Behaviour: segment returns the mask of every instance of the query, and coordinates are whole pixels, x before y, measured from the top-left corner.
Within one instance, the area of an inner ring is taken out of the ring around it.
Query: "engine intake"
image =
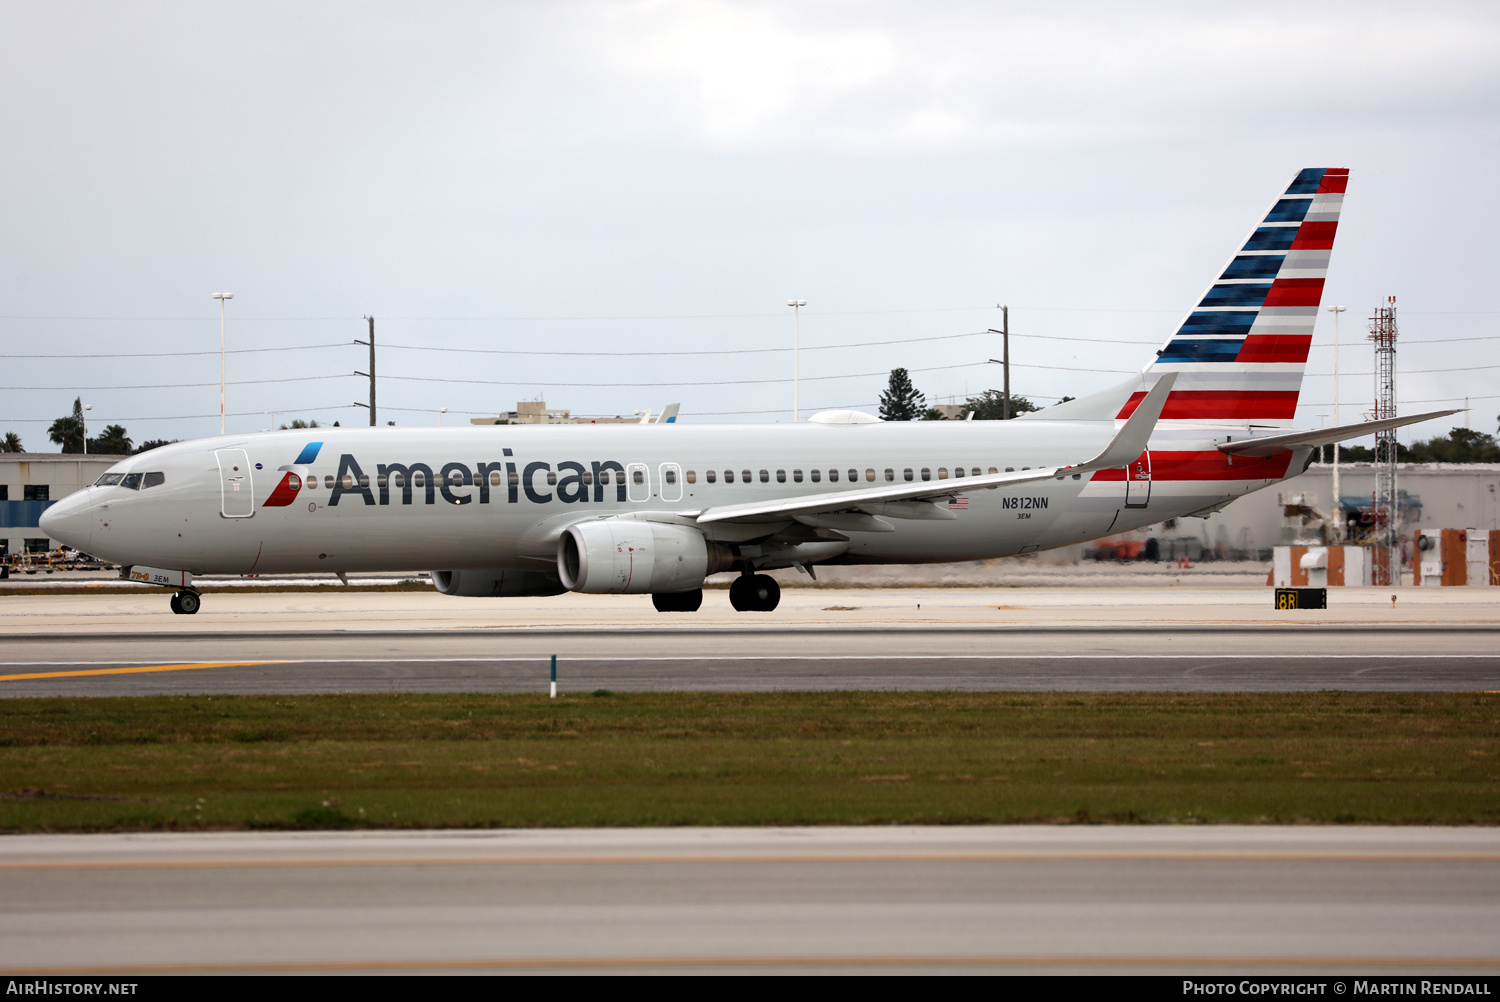
[[[735,556],[727,545],[707,540],[701,531],[690,527],[626,519],[602,519],[573,524],[564,531],[558,542],[557,563],[561,583],[570,590],[589,593],[674,593],[701,588],[707,575],[731,568]]]

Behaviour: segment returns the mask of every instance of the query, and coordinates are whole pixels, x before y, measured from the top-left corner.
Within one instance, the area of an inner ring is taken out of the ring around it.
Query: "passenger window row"
[[[822,483],[826,474],[827,482],[874,483],[882,480],[889,483],[958,479],[997,474],[1001,471],[993,466],[987,468],[956,466],[951,469],[944,467],[932,468],[875,469],[837,468],[790,471],[790,483]],[[710,469],[702,474],[708,484],[723,483],[771,483],[773,472],[764,468],[758,471],[725,469],[721,472]],[[133,489],[155,486],[165,481],[162,473],[139,474],[104,474],[97,483],[101,485],[118,485]],[[522,476],[512,469],[503,479],[499,471],[489,473],[490,486],[519,486]],[[405,488],[407,478],[400,473],[376,475],[375,486]],[[451,486],[464,486],[479,482],[470,474],[454,471],[448,476]],[[422,470],[411,474],[411,486],[424,487],[426,478]],[[612,484],[611,470],[602,470],[596,478],[601,486]],[[593,486],[595,479],[593,472],[585,471],[577,475],[585,486]],[[688,469],[682,474],[688,484],[698,484],[699,473]],[[344,489],[355,489],[356,478],[346,473],[341,480]],[[775,483],[788,483],[788,470],[774,470]],[[644,470],[634,469],[631,478],[637,486],[645,482]],[[323,488],[332,490],[338,479],[330,474],[323,477]],[[668,484],[676,484],[677,470],[670,467],[664,475]],[[548,485],[555,486],[558,482],[558,472],[549,470],[545,478]],[[319,487],[318,477],[310,474],[305,481],[306,488],[315,489]],[[372,477],[362,474],[358,479],[359,488],[370,488]],[[1006,467],[1004,472],[1014,472],[1015,467]]]
[[[757,480],[761,483],[771,483],[772,471],[764,469],[755,471],[726,469],[721,472],[711,469],[704,472],[704,480],[711,484],[719,482],[720,475],[724,483],[752,483]],[[827,470],[813,469],[806,471],[806,481],[821,484],[826,473],[828,483],[837,483],[844,479],[851,484],[861,481],[861,471],[855,468],[845,470],[831,468]],[[934,480],[932,468],[921,468],[919,472],[911,468],[903,468],[899,475],[902,480],[910,482],[919,478],[923,481]],[[951,472],[951,479],[984,475],[982,468],[955,466]],[[862,471],[863,482],[874,483],[881,478],[876,469],[868,468]],[[886,468],[883,472],[884,482],[896,482],[899,474],[894,468]],[[791,483],[804,483],[804,470],[794,469],[790,471]],[[778,469],[774,473],[776,483],[788,483],[788,470]],[[940,467],[936,470],[936,480],[950,480],[950,468]],[[689,470],[685,472],[686,483],[695,484],[698,479],[697,471]],[[999,472],[997,467],[988,467],[988,474],[995,474]]]

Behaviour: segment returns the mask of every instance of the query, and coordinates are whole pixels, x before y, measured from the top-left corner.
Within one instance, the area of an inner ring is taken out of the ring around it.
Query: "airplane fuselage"
[[[1148,450],[1134,466],[1013,486],[965,489],[974,476],[1079,463],[1106,446],[1119,426],[1116,421],[987,421],[818,425],[649,425],[319,429],[228,436],[175,444],[122,460],[110,475],[161,474],[133,482],[89,487],[48,510],[49,532],[109,561],[221,574],[505,568],[551,571],[562,531],[570,524],[614,515],[689,522],[694,513],[720,506],[929,480],[952,491],[933,505],[939,517],[881,517],[858,529],[799,526],[786,519],[702,525],[706,538],[745,548],[749,562],[760,568],[792,563],[786,545],[801,546],[801,562],[906,563],[986,559],[1071,544],[1209,509],[1301,471],[1305,449],[1265,458],[1230,458],[1215,448],[1229,436],[1244,437],[1251,431],[1220,426],[1157,428]],[[755,542],[790,527],[806,537],[760,553]]]

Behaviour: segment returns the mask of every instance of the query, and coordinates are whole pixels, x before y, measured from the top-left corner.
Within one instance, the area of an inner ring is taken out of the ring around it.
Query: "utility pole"
[[[1008,305],[1002,305],[1003,375],[1004,419],[1009,420],[1012,416],[1012,410],[1010,384],[1010,362],[1008,342]]]
[[[1003,368],[1003,419],[1009,420],[1012,415],[1009,372],[1010,364],[1008,341],[1008,305],[996,304],[1002,311],[1002,328],[998,330],[991,328],[988,332],[1000,334],[1002,338],[1002,360],[989,359],[992,362],[999,362]]]
[[[369,331],[369,338],[368,342],[356,339],[354,343],[359,344],[369,344],[369,373],[360,373],[356,371],[355,375],[367,375],[370,383],[368,408],[370,413],[370,426],[377,426],[376,395],[376,360],[375,337],[375,318],[371,315],[363,317],[368,321]]]

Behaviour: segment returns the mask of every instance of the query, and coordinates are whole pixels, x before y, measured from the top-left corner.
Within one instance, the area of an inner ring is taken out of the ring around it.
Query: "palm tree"
[[[0,452],[19,453],[25,452],[18,434],[13,432],[7,432],[0,444]]]
[[[84,443],[84,414],[80,398],[76,398],[72,415],[56,419],[48,430],[49,439],[54,443],[60,445],[62,453],[82,453]]]
[[[132,450],[132,442],[123,426],[115,424],[107,426],[102,434],[96,439],[91,441],[91,449],[101,454],[124,455],[130,454]]]

